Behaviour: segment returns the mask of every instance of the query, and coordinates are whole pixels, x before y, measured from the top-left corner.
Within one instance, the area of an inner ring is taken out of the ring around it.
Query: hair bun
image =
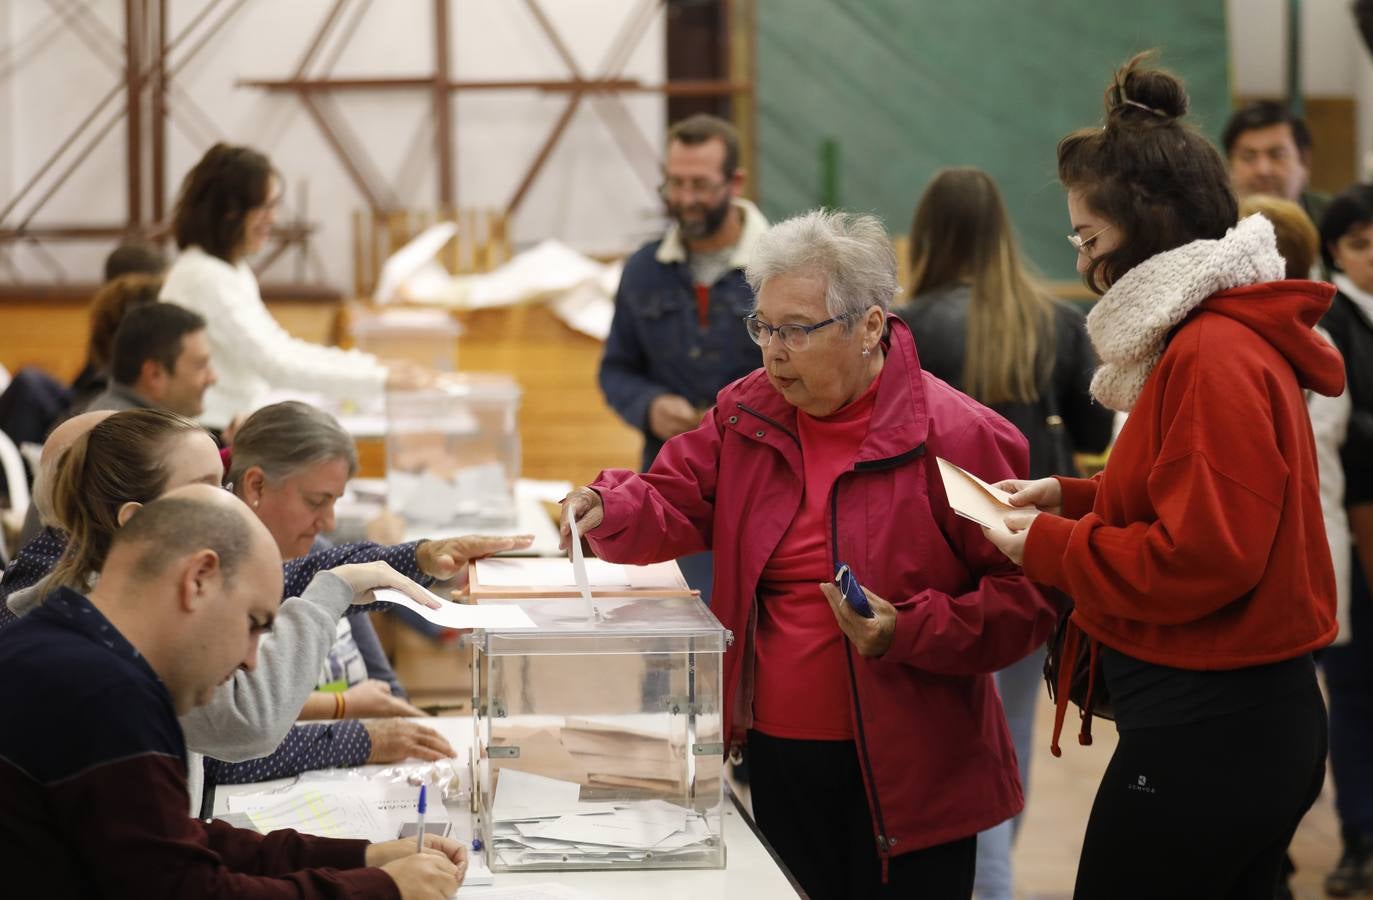
[[[1165,70],[1143,67],[1143,63],[1153,55],[1151,51],[1135,56],[1118,71],[1106,93],[1107,125],[1133,125],[1148,122],[1171,122],[1185,115],[1188,109],[1188,98],[1182,80]]]

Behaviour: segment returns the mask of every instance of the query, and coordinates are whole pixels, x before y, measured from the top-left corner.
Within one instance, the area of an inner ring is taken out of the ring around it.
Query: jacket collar
[[[908,327],[899,317],[889,314],[887,320],[887,334],[882,343],[886,355],[868,432],[855,457],[855,464],[888,460],[910,453],[924,443],[930,429],[923,377],[914,341]],[[786,427],[795,435],[797,410],[780,395],[760,369],[743,381],[734,399],[741,405]]]
[[[730,259],[731,269],[743,269],[747,264],[758,241],[769,226],[768,221],[751,201],[741,198],[735,198],[732,205],[743,212],[743,227]],[[685,245],[680,236],[678,226],[674,223],[666,233],[655,254],[656,261],[663,264],[686,263],[688,254]]]
[[[129,408],[142,409],[151,408],[152,404],[132,387],[118,382],[112,379],[107,389],[107,393],[130,405]]]
[[[1366,321],[1373,325],[1373,295],[1360,289],[1342,272],[1333,273],[1332,280],[1340,292],[1350,300]]]

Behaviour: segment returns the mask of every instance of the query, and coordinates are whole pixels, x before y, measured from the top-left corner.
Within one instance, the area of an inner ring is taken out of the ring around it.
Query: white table
[[[495,889],[555,882],[607,900],[702,900],[706,898],[747,898],[753,900],[796,897],[801,895],[731,795],[727,798],[722,821],[727,857],[726,868],[718,870],[686,869],[495,873]],[[442,731],[463,759],[471,745],[471,720],[468,716],[414,720]],[[262,792],[292,784],[296,779],[282,779],[254,784],[221,786],[216,788],[214,810],[217,816],[227,811],[229,796]],[[471,840],[470,810],[463,803],[448,807],[455,839]],[[458,897],[479,898],[486,888],[476,886],[460,889]],[[311,782],[327,790],[328,780]],[[382,767],[358,767],[362,771]]]

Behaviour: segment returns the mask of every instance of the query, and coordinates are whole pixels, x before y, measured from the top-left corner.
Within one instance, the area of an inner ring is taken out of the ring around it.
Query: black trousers
[[[854,742],[839,741],[810,741],[779,739],[750,730],[747,744],[752,802],[757,825],[811,900],[867,900],[871,898],[901,898],[905,900],[968,900],[972,897],[976,852],[976,836],[890,857],[887,884],[882,884],[880,859]]]
[[[1272,900],[1287,847],[1302,817],[1316,799],[1324,779],[1327,727],[1324,703],[1313,678],[1310,686],[1253,708],[1197,723],[1121,731],[1118,745],[1100,785],[1086,831],[1076,883],[1075,900],[1188,900]]]
[[[1373,838],[1373,597],[1358,560],[1352,566],[1350,605],[1351,640],[1345,644],[1326,648],[1321,657],[1330,704],[1330,764],[1335,793],[1335,806],[1342,828]]]

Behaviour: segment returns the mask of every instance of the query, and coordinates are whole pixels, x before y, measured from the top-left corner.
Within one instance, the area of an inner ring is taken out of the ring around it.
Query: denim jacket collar
[[[743,226],[739,239],[734,245],[730,263],[732,269],[743,269],[747,264],[757,242],[769,226],[768,221],[751,201],[737,197],[733,202],[733,206],[743,212]],[[661,264],[682,263],[687,262],[687,249],[679,234],[678,227],[674,224],[668,230],[655,253],[655,259]]]

